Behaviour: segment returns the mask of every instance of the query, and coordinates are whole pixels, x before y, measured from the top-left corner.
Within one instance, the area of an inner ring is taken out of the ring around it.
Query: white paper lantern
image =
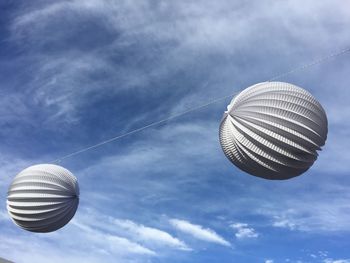
[[[252,175],[268,179],[286,179],[300,175],[311,167],[318,155],[317,151],[324,145],[327,137],[328,127],[326,113],[318,101],[308,92],[292,84],[280,82],[263,82],[250,87],[244,90],[235,97],[228,106],[220,126],[220,143],[225,154],[230,161],[242,170]]]
[[[33,232],[52,232],[66,225],[73,217],[77,209],[79,201],[79,187],[76,177],[69,171],[61,166],[49,164],[39,164],[27,168],[18,174],[14,179],[8,190],[7,207],[9,213],[15,224],[24,229]]]

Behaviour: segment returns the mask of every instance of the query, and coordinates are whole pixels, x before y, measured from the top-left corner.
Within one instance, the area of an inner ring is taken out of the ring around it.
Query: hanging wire
[[[340,50],[337,51],[326,56],[321,57],[309,63],[298,66],[288,71],[277,75],[268,80],[269,82],[278,79],[282,78],[295,72],[298,71],[317,65],[329,60],[333,59],[350,51],[350,47]]]
[[[141,131],[154,126],[164,123],[168,121],[179,117],[191,112],[204,108],[217,102],[231,97],[237,94],[235,92],[234,94],[226,95],[226,96],[211,100],[205,104],[200,105],[189,109],[185,111],[172,115],[164,119],[154,122],[151,123],[147,125],[130,131],[116,136],[109,139],[101,142],[68,154],[57,159],[52,162],[54,163],[58,163],[65,159],[79,154],[109,143],[117,140],[127,136]]]
[[[171,115],[168,117],[158,121],[153,122],[147,125],[141,127],[116,136],[106,140],[90,146],[81,149],[63,156],[52,161],[52,163],[59,163],[63,160],[82,153],[99,147],[117,140],[132,134],[134,134],[144,130],[158,125],[179,117],[192,112],[206,107],[228,98],[231,98],[238,93],[233,93],[225,96],[210,100],[204,104],[194,107],[188,109],[182,112]],[[298,71],[304,70],[311,67],[322,63],[329,60],[333,59],[350,51],[350,47],[337,51],[326,56],[321,57],[309,63],[300,65],[288,71],[274,76],[268,80],[268,82],[273,81],[294,73]]]

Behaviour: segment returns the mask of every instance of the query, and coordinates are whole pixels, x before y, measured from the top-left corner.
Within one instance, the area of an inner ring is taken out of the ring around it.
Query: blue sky
[[[328,114],[329,130],[327,142],[314,166],[302,176],[285,181],[268,181],[245,174],[233,166],[222,153],[218,139],[218,128],[223,112],[230,100],[223,101],[176,119],[63,161],[61,165],[72,171],[78,178],[81,190],[80,206],[75,217],[68,225],[56,232],[48,234],[35,234],[23,231],[12,223],[6,212],[7,187],[18,172],[30,165],[49,162],[68,153],[207,102],[212,99],[234,93],[299,65],[349,46],[350,4],[341,0],[307,1],[296,0],[280,1],[208,1],[113,1],[109,0],[63,1],[5,1],[0,2],[0,139],[1,148],[0,213],[0,257],[17,262],[124,262],[128,263],[189,262],[259,262],[263,263],[292,262],[350,263],[350,188],[349,167],[350,127],[349,54],[280,79],[308,89],[322,104]]]

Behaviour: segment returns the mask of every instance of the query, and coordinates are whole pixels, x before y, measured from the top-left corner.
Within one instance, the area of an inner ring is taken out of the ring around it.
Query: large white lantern
[[[69,171],[61,166],[50,164],[39,164],[27,168],[18,174],[14,179],[8,190],[7,209],[15,224],[24,229],[33,232],[52,232],[66,225],[73,217],[77,209],[79,201],[79,187],[76,177]]]
[[[242,170],[252,175],[268,179],[286,179],[300,175],[311,167],[318,155],[317,151],[324,145],[327,137],[328,126],[326,113],[320,104],[309,92],[292,84],[280,82],[264,82],[249,87],[234,97],[224,114],[220,127],[220,143],[225,154],[230,161]]]

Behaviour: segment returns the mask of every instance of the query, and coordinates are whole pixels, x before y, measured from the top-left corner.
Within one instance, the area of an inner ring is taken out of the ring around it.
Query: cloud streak
[[[155,256],[156,252],[153,251],[140,245],[125,238],[114,235],[107,234],[92,228],[75,220],[71,223],[77,227],[84,231],[86,237],[90,240],[92,244],[98,245],[102,248],[108,249],[106,253],[119,254],[124,254],[128,255],[133,254],[139,254],[144,255]]]
[[[188,234],[197,239],[212,243],[214,243],[225,246],[231,246],[230,242],[229,242],[219,235],[213,230],[208,228],[204,228],[203,226],[199,225],[193,224],[185,220],[174,219],[170,219],[169,221],[171,225],[181,232]]]
[[[322,262],[327,263],[350,263],[350,259],[336,259],[338,260],[330,259],[326,259]]]
[[[120,228],[126,230],[130,234],[137,240],[148,243],[149,242],[157,244],[163,246],[168,246],[175,249],[183,250],[188,251],[192,250],[182,241],[172,236],[168,233],[164,231],[155,228],[147,227],[143,225],[134,223],[130,220],[112,219],[113,224]]]

